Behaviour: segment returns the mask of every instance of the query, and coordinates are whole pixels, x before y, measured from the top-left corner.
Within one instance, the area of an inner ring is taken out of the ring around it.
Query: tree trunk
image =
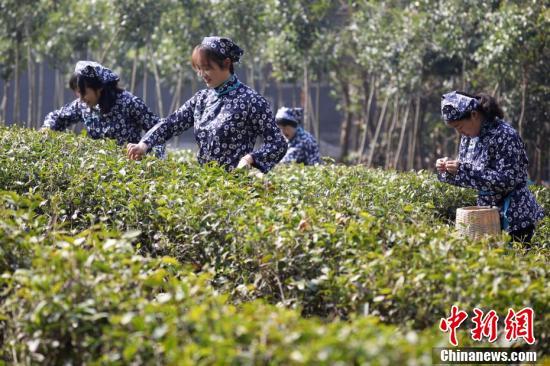
[[[39,71],[39,76],[38,74],[39,79],[38,83],[37,98],[36,118],[37,128],[40,128],[42,120],[43,97],[44,97],[43,93],[44,89],[44,62],[42,62],[42,63],[38,65]]]
[[[170,109],[167,113],[167,115],[171,114],[181,106],[181,98],[183,85],[183,77],[182,72],[180,69],[178,72],[178,78],[176,83],[176,87]],[[179,149],[180,143],[183,137],[181,134],[180,134],[175,137],[173,144],[174,148]]]
[[[276,83],[277,97],[277,108],[283,107],[284,103],[282,95],[282,90],[281,83],[277,80],[274,82]]]
[[[367,167],[371,167],[372,162],[374,155],[374,150],[375,152],[377,142],[385,115],[390,95],[388,94],[384,102],[377,126],[373,139],[369,147],[370,148],[367,163]]]
[[[191,84],[192,94],[194,95],[196,93],[197,89],[197,83],[195,78],[192,78],[191,80]]]
[[[461,90],[466,90],[466,64],[467,56],[466,58],[464,54],[461,54],[460,59],[462,60],[461,67]]]
[[[395,97],[394,108],[394,113],[392,122],[386,137],[387,141],[386,146],[385,169],[389,169],[392,165],[393,160],[392,157],[392,143],[393,133],[395,129],[399,116],[399,92],[397,92]]]
[[[103,64],[106,57],[114,42],[118,35],[118,31],[115,27],[115,29],[111,38],[108,43],[103,50],[103,51],[99,59],[99,63],[102,64]]]
[[[407,162],[407,170],[410,170],[414,168],[414,160],[416,145],[416,139],[419,119],[420,107],[420,96],[417,96],[415,102],[415,112],[414,123],[411,137],[409,147]]]
[[[66,101],[65,100],[65,85],[64,76],[62,72],[59,72],[58,74],[59,82],[58,80],[60,92],[59,95],[60,100],[59,101],[59,105],[61,106],[65,105]]]
[[[425,115],[425,112],[420,101],[420,106],[418,124],[415,133],[416,140],[415,145],[415,159],[416,169],[422,169],[423,165],[422,154],[423,153],[422,134],[418,131],[422,131],[423,123]]]
[[[368,92],[367,101],[363,113],[363,122],[364,120],[362,131],[361,129],[360,146],[358,152],[358,157],[360,160],[363,158],[365,150],[366,142],[369,135],[369,126],[372,103],[376,87],[374,77],[370,77],[370,83],[365,77],[363,84],[363,91],[366,96]]]
[[[262,65],[260,65],[259,70],[260,70],[259,79],[258,78],[260,93],[262,95],[264,95],[268,84],[267,78],[265,76],[265,67]]]
[[[250,77],[249,84],[251,87],[251,88],[255,90],[255,77],[254,72],[255,74],[254,66],[254,62],[252,59],[252,62],[250,64]]]
[[[154,75],[155,79],[155,83],[157,98],[157,102],[158,114],[160,117],[164,116],[164,112],[161,87],[161,81],[159,75],[157,66],[155,62],[154,58],[151,58],[151,62]]]
[[[2,125],[6,125],[7,113],[7,104],[9,88],[10,81],[8,80],[4,80],[3,90],[3,94],[2,99],[0,105],[0,123],[2,123]]]
[[[351,120],[351,125],[348,133],[350,141],[349,144],[349,152],[357,152],[359,149],[359,140],[358,135],[360,135],[360,130],[361,126],[360,115],[356,110],[356,106],[353,102],[359,99],[357,96],[361,93],[358,86],[354,83],[349,83],[350,103],[350,113],[352,117]]]
[[[13,122],[16,123],[20,122],[20,81],[19,58],[20,60],[19,52],[20,46],[19,42],[16,42],[15,53],[15,58],[14,71],[15,75],[14,86],[14,96],[13,101],[14,105],[13,112],[14,113],[13,118]]]
[[[542,182],[542,135],[540,132],[537,136],[536,146],[535,153],[535,182],[540,185]]]
[[[391,125],[394,119],[395,113],[396,113],[393,107],[388,102],[388,106],[389,106],[386,110],[386,114],[383,120],[379,135],[376,141],[377,149],[374,153],[372,161],[371,166],[379,166],[385,169],[386,155],[386,151],[388,144],[388,133]]]
[[[173,95],[172,101],[170,105],[170,109],[168,113],[172,113],[174,111],[179,107],[179,103],[181,92],[181,87],[183,76],[182,78],[182,74],[181,70],[178,74],[178,77],[175,89]]]
[[[497,81],[494,88],[493,89],[492,93],[491,95],[496,98],[497,93],[499,89],[499,82]]]
[[[28,93],[27,116],[26,127],[31,129],[33,122],[33,102],[35,95],[35,77],[33,67],[33,63],[32,59],[31,54],[30,40],[28,38],[27,43],[27,69]]]
[[[320,147],[321,142],[320,137],[320,116],[319,112],[320,96],[320,85],[319,78],[316,83],[315,106],[315,122],[316,140]]]
[[[304,119],[304,126],[307,130],[311,130],[310,122],[309,117],[309,105],[308,101],[309,97],[309,84],[308,67],[307,62],[308,61],[304,60],[303,79],[303,101],[302,105],[304,110],[303,121]]]
[[[60,106],[58,102],[59,100],[59,95],[58,97],[59,91],[59,85],[58,70],[56,69],[54,69],[54,73],[53,77],[54,79],[53,98],[53,105],[54,109]]]
[[[401,160],[400,159],[401,152],[403,144],[405,133],[407,126],[408,121],[408,117],[410,109],[411,102],[409,101],[407,104],[404,117],[402,124],[397,150],[395,154],[393,165],[393,169],[398,169],[398,165]],[[404,166],[404,164],[401,165]]]
[[[310,95],[307,95],[307,102],[310,118],[310,125],[314,135],[317,140],[319,140],[318,119],[316,115],[315,115],[313,111],[314,111],[312,100]]]
[[[341,152],[339,161],[343,161],[348,154],[349,146],[349,141],[348,134],[351,123],[351,117],[352,119],[351,110],[351,102],[349,92],[349,87],[348,83],[342,80],[339,80],[342,93],[342,96],[344,100],[344,118],[341,129],[340,140]]]
[[[135,86],[136,80],[137,70],[139,59],[139,49],[140,48],[136,49],[133,60],[132,72],[131,77],[130,89],[131,93],[135,94]]]
[[[523,67],[522,74],[521,95],[521,109],[520,116],[518,122],[518,130],[520,137],[523,137],[524,120],[526,101],[527,79],[526,74],[525,67]]]
[[[145,59],[143,65],[144,65],[143,78],[143,100],[147,105],[147,73],[148,69],[147,65],[148,61],[148,54],[149,53],[145,52]]]

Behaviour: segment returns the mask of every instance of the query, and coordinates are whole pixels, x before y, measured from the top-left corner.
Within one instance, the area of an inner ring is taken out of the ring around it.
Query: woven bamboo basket
[[[461,236],[477,239],[486,235],[497,235],[501,232],[499,211],[497,207],[483,206],[471,206],[467,207],[458,208],[456,212],[456,228]]]

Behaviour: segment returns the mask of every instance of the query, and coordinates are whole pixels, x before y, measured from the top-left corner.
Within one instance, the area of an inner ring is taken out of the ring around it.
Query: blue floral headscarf
[[[446,123],[447,123],[463,119],[466,116],[471,112],[478,109],[480,105],[480,103],[478,99],[462,94],[456,91],[453,91],[443,95],[441,101],[441,112],[442,116]]]
[[[278,109],[278,110],[275,117],[276,121],[281,120],[286,120],[294,122],[298,125],[302,123],[303,117],[303,108],[294,108],[282,107]]]
[[[239,63],[240,59],[244,52],[241,48],[230,39],[225,37],[212,36],[203,38],[201,45],[202,46],[209,48],[215,51],[223,56],[230,58],[234,63]]]
[[[89,77],[97,77],[101,82],[105,84],[111,82],[119,81],[120,79],[118,75],[111,70],[94,61],[78,61],[75,67],[75,74],[84,76]]]

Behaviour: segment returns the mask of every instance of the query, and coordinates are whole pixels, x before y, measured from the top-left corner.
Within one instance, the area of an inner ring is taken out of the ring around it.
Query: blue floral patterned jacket
[[[254,165],[261,171],[265,173],[281,160],[287,149],[287,144],[284,137],[275,123],[271,109],[267,101],[255,91],[240,82],[236,76],[232,75],[222,86],[212,89],[204,89],[198,92],[174,113],[163,119],[144,136],[142,141],[151,146],[163,143],[174,136],[194,126],[194,133],[199,149],[197,155],[199,163],[203,164],[208,162],[215,161],[230,171],[236,167],[243,156],[250,153],[254,160]],[[263,137],[263,144],[258,150],[253,151],[256,139],[259,136]]]
[[[511,232],[523,229],[534,224],[545,216],[543,211],[528,188],[528,161],[524,145],[518,133],[508,124],[502,120],[497,120],[493,122],[483,124],[478,138],[462,137],[459,150],[459,158],[460,164],[456,176],[446,172],[437,174],[440,180],[458,186],[472,188],[478,190],[478,205],[487,206],[496,206],[500,207],[501,222],[505,222],[504,229]]]
[[[98,108],[90,108],[84,103],[77,99],[59,109],[49,113],[45,118],[43,126],[58,131],[62,131],[74,124],[81,122],[83,123],[89,136],[94,139],[110,138],[116,140],[118,145],[123,145],[129,143],[136,143],[140,141],[143,131],[147,131],[159,122],[159,117],[150,111],[150,110],[140,98],[133,95],[127,91],[123,91],[117,95],[115,103],[109,113],[105,114],[101,114]],[[152,148],[157,157],[165,157],[165,147],[162,143]]]
[[[281,163],[301,163],[308,165],[320,164],[322,162],[320,158],[319,149],[314,137],[308,132],[301,127],[297,127],[295,136],[292,139],[288,141],[288,149],[286,154],[281,161]]]

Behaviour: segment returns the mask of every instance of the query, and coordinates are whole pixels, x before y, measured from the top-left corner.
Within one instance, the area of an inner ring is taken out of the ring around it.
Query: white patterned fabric
[[[528,161],[524,145],[518,133],[508,124],[502,120],[497,119],[493,122],[483,122],[478,141],[474,146],[473,151],[467,153],[471,138],[463,136],[461,140],[458,159],[460,163],[457,174],[453,175],[447,172],[438,173],[439,180],[454,185],[471,188],[478,190],[478,205],[485,206],[498,206],[501,210],[501,219],[509,224],[506,230],[512,232],[523,229],[535,224],[544,217],[543,209],[537,204],[534,196],[527,187],[528,179]],[[510,200],[509,208],[504,212],[502,208],[506,199]]]
[[[294,108],[282,107],[280,108],[279,108],[275,117],[276,121],[282,120],[286,120],[294,122],[298,125],[303,123],[303,108]]]
[[[159,117],[151,111],[139,97],[133,95],[126,90],[117,94],[116,100],[110,112],[102,115],[98,107],[90,108],[84,103],[77,99],[59,109],[49,113],[45,118],[43,126],[54,130],[61,131],[65,130],[72,125],[78,123],[83,123],[90,138],[95,139],[110,138],[116,140],[118,145],[124,145],[128,143],[136,143],[140,141],[143,132],[148,130],[158,123]],[[156,156],[161,158],[165,156],[165,147],[163,143],[155,146],[153,150]]]
[[[441,105],[441,111],[443,119],[446,123],[463,119],[472,111],[478,109],[480,105],[479,101],[475,98],[470,97],[460,93],[453,91],[442,96]]]
[[[75,74],[93,78],[96,77],[104,84],[112,82],[119,81],[119,76],[111,70],[94,61],[78,61],[75,67]]]
[[[211,36],[203,38],[201,45],[209,48],[215,51],[221,55],[231,59],[235,63],[239,63],[240,59],[244,53],[244,51],[230,39],[225,37]]]
[[[275,123],[270,106],[263,96],[239,81],[234,73],[223,85],[213,89],[204,89],[198,92],[175,112],[163,119],[144,136],[142,141],[151,146],[162,144],[173,136],[179,134],[194,126],[194,135],[199,148],[197,155],[199,163],[203,164],[214,161],[229,170],[234,169],[238,164],[240,159],[250,153],[254,160],[254,166],[265,173],[281,160],[287,149],[287,144],[284,137]],[[263,144],[258,150],[253,151],[257,137],[262,137]]]
[[[319,152],[319,148],[315,139],[311,134],[300,127],[297,127],[295,136],[288,141],[288,148],[287,152],[281,161],[281,163],[301,163],[305,165],[313,165],[322,163]]]

